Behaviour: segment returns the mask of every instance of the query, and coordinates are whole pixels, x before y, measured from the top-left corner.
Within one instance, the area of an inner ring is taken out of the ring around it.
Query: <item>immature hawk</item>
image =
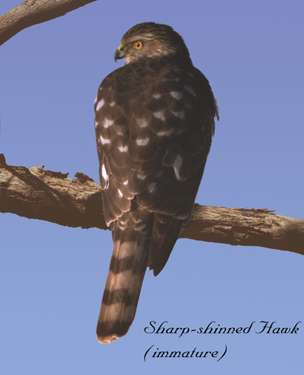
[[[158,275],[166,263],[183,225],[190,216],[209,150],[214,129],[214,120],[217,115],[216,103],[208,82],[204,75],[192,65],[188,50],[181,36],[168,26],[154,23],[143,23],[135,26],[126,32],[115,54],[115,59],[125,58],[126,65],[116,70],[105,78],[99,89],[95,106],[97,147],[99,156],[103,207],[106,224],[111,228],[114,246],[97,327],[97,339],[102,343],[107,343],[125,334],[133,321],[146,268],[152,268],[154,275]]]

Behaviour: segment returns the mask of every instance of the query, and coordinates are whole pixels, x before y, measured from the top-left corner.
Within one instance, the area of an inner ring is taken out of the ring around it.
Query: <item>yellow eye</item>
[[[133,47],[136,49],[141,49],[143,46],[143,42],[141,41],[137,41],[133,43]]]

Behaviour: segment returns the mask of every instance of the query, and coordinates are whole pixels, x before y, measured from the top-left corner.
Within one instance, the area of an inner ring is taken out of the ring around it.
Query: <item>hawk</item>
[[[104,218],[107,225],[112,230],[113,244],[113,251],[97,326],[97,340],[102,343],[108,343],[126,334],[134,318],[145,272],[147,267],[153,270],[154,275],[158,275],[165,265],[182,228],[190,216],[211,144],[217,110],[216,102],[208,81],[202,73],[193,66],[188,50],[181,36],[169,26],[150,22],[138,24],[127,31],[122,38],[121,43],[115,54],[115,60],[123,58],[127,64],[109,74],[100,85],[95,105],[95,122]]]

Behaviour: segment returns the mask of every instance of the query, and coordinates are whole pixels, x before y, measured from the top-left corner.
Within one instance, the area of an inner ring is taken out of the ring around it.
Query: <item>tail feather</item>
[[[181,220],[176,220],[170,217],[159,214],[154,216],[153,229],[152,231],[151,242],[149,246],[149,252],[148,267],[153,270],[154,277],[156,276],[161,272],[167,261],[169,257],[177,239],[181,228],[182,222]]]
[[[147,264],[147,259],[148,255],[147,248],[147,235],[142,232],[138,232],[136,236],[127,236],[122,230],[113,234],[114,244],[113,252],[99,316],[97,327],[97,340],[102,343],[108,343],[126,334],[134,318]]]

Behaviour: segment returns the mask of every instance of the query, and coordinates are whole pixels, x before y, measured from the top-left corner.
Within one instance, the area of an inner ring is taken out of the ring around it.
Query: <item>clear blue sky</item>
[[[135,23],[150,20],[169,24],[182,34],[190,49],[194,64],[208,76],[218,100],[221,116],[197,201],[203,204],[274,209],[281,214],[300,218],[304,216],[303,142],[304,136],[303,98],[304,94],[303,1],[234,1],[174,1],[104,0],[83,8],[64,17],[29,29],[19,34],[0,48],[0,152],[4,152],[9,163],[17,165],[44,165],[49,169],[72,172],[82,171],[97,180],[98,174],[93,118],[93,103],[100,80],[119,65],[114,63],[113,54],[122,34]],[[202,326],[213,320],[225,325],[245,325],[254,320],[274,320],[284,327],[304,318],[303,287],[303,257],[290,253],[251,247],[239,247],[183,240],[179,240],[167,266],[157,279],[147,273],[136,319],[128,335],[112,345],[100,346],[95,339],[96,321],[111,252],[110,232],[66,228],[52,224],[4,214],[0,216],[0,374],[99,374],[106,370],[115,375],[125,370],[151,374],[168,372],[218,375],[230,373],[251,375],[271,373],[282,375],[289,371],[294,375],[303,374],[303,326],[298,335],[288,336],[191,336],[183,338],[147,335],[143,330],[150,320],[167,320],[173,325]],[[228,347],[227,356],[220,362],[209,360],[152,359],[143,362],[143,353],[151,344],[164,349],[192,350],[196,346],[199,350],[223,349],[226,343]],[[19,2],[6,0],[0,4],[0,13]]]

